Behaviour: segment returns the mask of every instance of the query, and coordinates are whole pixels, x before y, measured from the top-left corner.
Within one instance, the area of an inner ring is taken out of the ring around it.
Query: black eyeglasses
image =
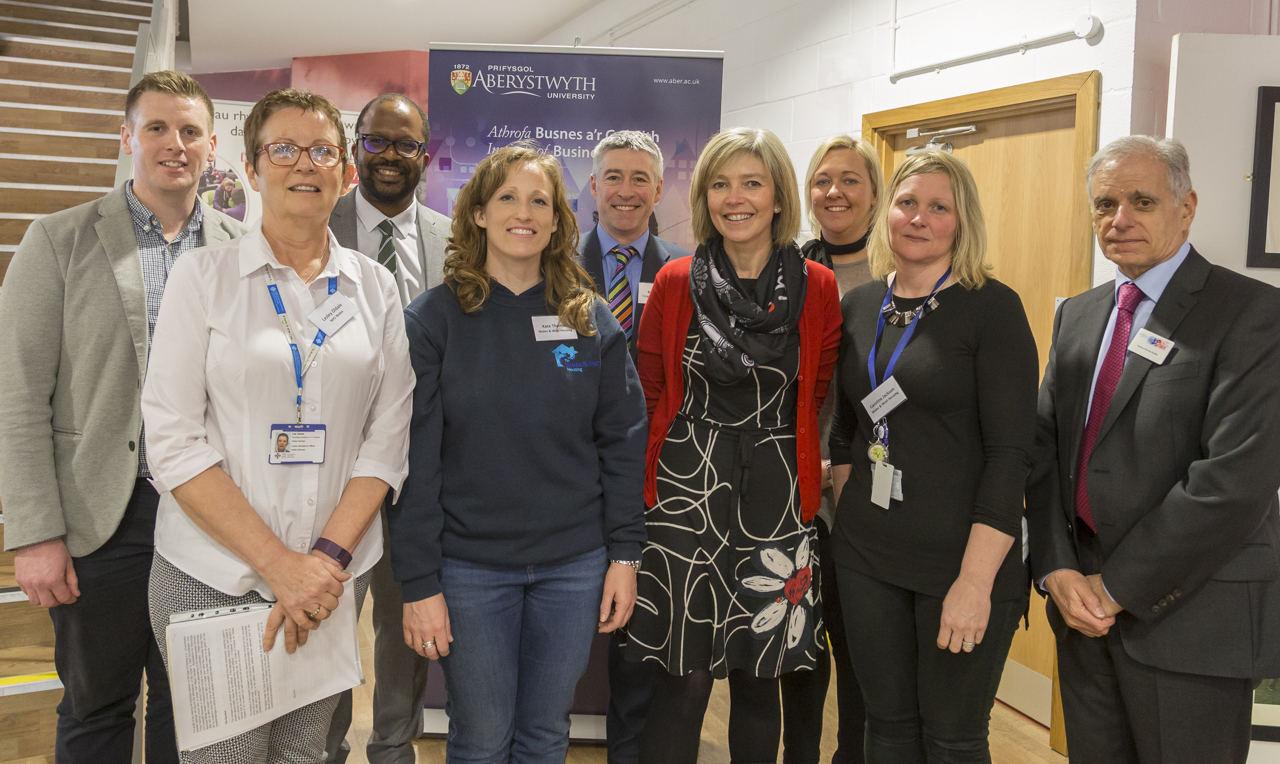
[[[303,148],[290,143],[269,143],[260,148],[257,153],[266,153],[271,163],[278,166],[292,167],[299,161]],[[308,154],[313,165],[320,168],[329,168],[337,165],[341,160],[344,153],[343,149],[337,146],[328,144],[317,144],[306,148]]]
[[[374,134],[360,134],[360,138],[365,150],[373,154],[382,154],[389,145],[394,145],[396,153],[400,156],[406,158],[414,158],[420,155],[426,148],[426,143],[409,139],[403,139],[392,141],[384,137]]]

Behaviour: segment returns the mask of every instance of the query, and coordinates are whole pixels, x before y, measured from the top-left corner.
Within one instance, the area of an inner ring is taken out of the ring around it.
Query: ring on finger
[[[307,613],[308,618],[311,620],[316,620],[316,617],[322,608],[323,607],[318,604],[313,612]]]
[[[435,640],[427,640],[422,643],[422,647],[424,651],[427,650],[435,648]]]
[[[972,641],[962,640],[962,649],[966,652],[972,652],[976,645],[976,643]]]

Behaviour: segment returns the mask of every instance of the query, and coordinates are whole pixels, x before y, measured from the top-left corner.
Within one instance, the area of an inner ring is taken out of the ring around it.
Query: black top
[[[392,568],[408,603],[439,593],[438,573],[441,556],[497,567],[553,564],[607,545],[611,560],[638,560],[645,539],[643,489],[647,425],[643,393],[620,327],[603,301],[595,301],[595,336],[535,340],[533,317],[548,315],[543,284],[516,296],[496,282],[481,310],[464,315],[448,283],[435,287],[415,299],[406,310],[406,326],[416,379],[409,451],[409,473],[398,503],[388,510]]]
[[[851,291],[842,299],[843,326],[840,348],[836,413],[830,437],[832,463],[854,465],[841,495],[833,541],[836,562],[899,587],[943,598],[959,573],[972,523],[986,524],[1016,539],[996,578],[991,597],[996,601],[1026,597],[1028,582],[1022,551],[1023,499],[1034,438],[1038,369],[1037,349],[1021,301],[1015,292],[992,278],[976,291],[955,284],[937,294],[938,307],[923,317],[893,371],[908,400],[888,414],[890,463],[902,473],[903,501],[891,501],[888,511],[870,502],[872,472],[867,451],[873,424],[860,401],[872,391],[866,364],[886,286],[877,280]],[[881,376],[905,328],[887,322],[877,353],[877,374]],[[896,308],[907,311],[924,301],[897,299]]]
[[[798,329],[788,333],[782,356],[766,366],[756,367],[754,373],[731,385],[718,384],[710,375],[705,375],[701,357],[696,364],[688,362],[701,352],[699,328],[696,315],[690,321],[685,349],[684,378],[684,397],[680,411],[681,415],[726,426],[751,430],[771,430],[795,427],[798,391],[797,377],[800,360],[800,337]],[[749,295],[756,285],[757,279],[740,279]]]

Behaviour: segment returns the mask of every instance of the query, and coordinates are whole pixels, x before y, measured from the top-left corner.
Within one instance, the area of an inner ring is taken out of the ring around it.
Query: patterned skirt
[[[672,424],[658,461],[657,504],[646,512],[648,543],[643,554],[636,607],[630,622],[627,659],[657,662],[674,675],[709,669],[715,678],[726,678],[730,670],[743,670],[756,677],[775,677],[792,671],[813,669],[825,644],[819,583],[820,570],[815,526],[801,519],[794,426],[767,430],[730,427],[682,416]]]

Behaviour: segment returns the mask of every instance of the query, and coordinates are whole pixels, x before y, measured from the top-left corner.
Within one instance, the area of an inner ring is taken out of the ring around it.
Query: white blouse
[[[170,492],[215,464],[226,471],[264,522],[289,549],[306,554],[321,534],[349,480],[363,476],[380,478],[397,494],[408,472],[407,454],[414,382],[403,315],[394,277],[376,262],[344,248],[329,234],[330,257],[325,267],[309,286],[275,258],[257,223],[245,236],[222,245],[193,250],[180,257],[169,276],[157,323],[141,402],[153,485],[161,493],[155,537],[157,551],[186,574],[228,595],[239,596],[253,590],[274,601],[268,585],[251,567],[204,532],[180,508]],[[270,266],[302,356],[306,356],[318,329],[307,317],[328,299],[328,278],[336,275],[338,291],[355,303],[355,316],[325,340],[303,378],[302,423],[326,425],[324,463],[270,465],[271,426],[296,423],[297,395],[293,356],[270,295],[264,266]],[[354,550],[348,572],[355,576],[370,570],[383,552],[380,515]]]

